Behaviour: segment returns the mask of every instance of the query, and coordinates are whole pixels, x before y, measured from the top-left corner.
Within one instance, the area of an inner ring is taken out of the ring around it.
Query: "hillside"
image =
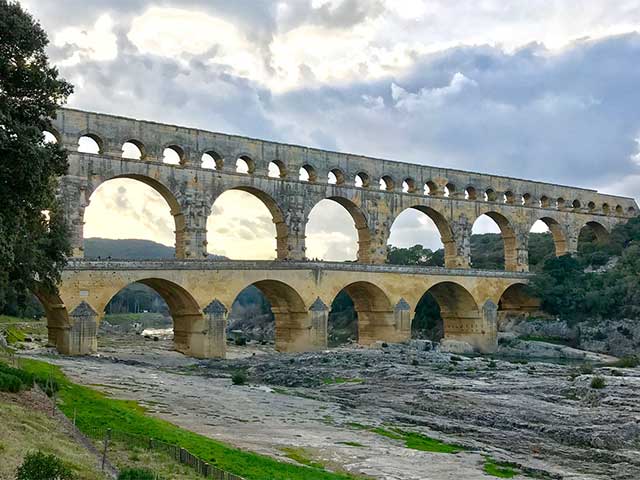
[[[84,246],[85,258],[90,259],[105,259],[109,258],[116,259],[163,259],[174,258],[175,248],[149,240],[133,239],[115,239],[93,238],[88,238],[84,240]],[[209,254],[209,258],[215,260],[226,260],[224,256]]]

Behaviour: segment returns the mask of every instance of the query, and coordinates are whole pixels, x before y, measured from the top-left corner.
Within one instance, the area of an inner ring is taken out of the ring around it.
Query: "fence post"
[[[106,457],[111,431],[110,427],[106,432],[104,442],[104,447],[102,461],[102,471],[104,471],[105,467]]]

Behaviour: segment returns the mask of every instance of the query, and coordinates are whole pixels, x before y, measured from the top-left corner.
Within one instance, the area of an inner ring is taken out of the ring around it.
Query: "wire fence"
[[[201,476],[217,480],[245,480],[241,477],[223,470],[198,457],[182,447],[152,438],[120,431],[108,429],[85,432],[95,439],[104,438],[104,456],[108,456],[108,446],[111,441],[118,441],[123,443],[130,447],[134,446],[164,453],[176,461],[192,468]]]

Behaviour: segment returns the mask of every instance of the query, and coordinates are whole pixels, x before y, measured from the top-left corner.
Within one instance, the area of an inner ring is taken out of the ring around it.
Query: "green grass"
[[[483,471],[489,475],[500,478],[513,478],[521,473],[516,464],[509,462],[503,462],[497,461],[489,457],[485,457],[485,462],[483,467]]]
[[[315,461],[309,457],[307,452],[302,448],[288,447],[279,449],[285,454],[285,456],[301,464],[312,468],[319,469],[324,469],[324,465],[322,463]]]
[[[570,346],[571,342],[564,338],[560,337],[548,336],[528,335],[524,335],[517,338],[520,340],[529,341],[544,342],[559,345],[566,346]]]
[[[62,411],[70,418],[76,413],[76,425],[89,436],[94,436],[108,428],[136,435],[142,435],[180,446],[195,455],[222,469],[241,476],[249,480],[271,479],[276,480],[306,480],[311,478],[319,480],[337,480],[358,478],[347,474],[335,473],[279,462],[275,459],[234,448],[225,444],[180,428],[166,421],[146,415],[144,409],[134,401],[110,399],[100,392],[70,382],[58,367],[37,360],[22,360],[23,368],[32,373],[46,376],[50,374],[61,384],[58,397]]]
[[[20,342],[25,342],[26,334],[19,328],[15,326],[10,326],[5,329],[5,331],[7,342],[10,345]]]
[[[455,454],[467,449],[460,445],[447,443],[419,433],[406,431],[401,429],[395,428],[386,429],[382,427],[369,427],[356,423],[347,424],[353,428],[363,430],[367,430],[390,439],[398,440],[404,442],[406,448],[422,451],[437,453],[444,453]]]
[[[332,378],[326,378],[322,380],[323,384],[328,385],[336,384],[353,383],[363,383],[364,380],[359,378],[350,378],[334,377]]]
[[[640,365],[640,357],[633,355],[629,355],[623,357],[616,361],[607,364],[607,366],[613,367],[624,368],[634,368]]]

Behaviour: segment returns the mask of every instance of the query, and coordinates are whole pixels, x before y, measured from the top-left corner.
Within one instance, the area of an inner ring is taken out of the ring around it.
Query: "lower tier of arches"
[[[418,273],[402,267],[367,268],[353,265],[342,270],[327,268],[321,264],[295,263],[277,269],[241,262],[237,266],[215,263],[197,265],[179,261],[147,262],[75,262],[63,274],[58,297],[39,295],[47,313],[50,341],[63,354],[86,354],[96,352],[98,326],[111,299],[124,288],[133,283],[141,283],[157,292],[165,302],[173,320],[175,349],[187,355],[202,358],[225,357],[227,316],[235,299],[248,285],[257,288],[269,302],[275,321],[276,350],[286,352],[312,351],[327,348],[328,319],[332,302],[341,291],[351,298],[357,318],[358,342],[364,346],[380,342],[402,342],[410,339],[415,309],[423,295],[429,293],[438,304],[443,322],[445,339],[465,341],[481,352],[488,353],[496,350],[498,320],[501,311],[528,312],[538,304],[524,290],[528,276],[524,274],[471,273],[442,269],[427,273]]]

